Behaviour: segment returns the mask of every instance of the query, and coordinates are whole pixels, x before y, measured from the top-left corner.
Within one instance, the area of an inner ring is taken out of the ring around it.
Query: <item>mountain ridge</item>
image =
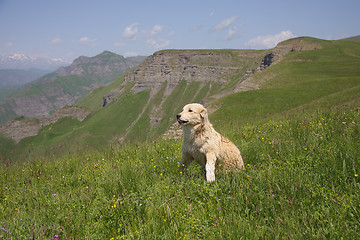
[[[72,105],[80,98],[85,95],[94,88],[105,85],[111,82],[123,73],[134,67],[141,62],[141,58],[135,60],[131,58],[129,60],[117,54],[108,52],[105,52],[93,57],[80,57],[73,62],[70,66],[60,68],[56,71],[45,75],[37,80],[30,83],[23,88],[23,90],[7,98],[0,103],[0,124],[8,120],[17,116],[33,117],[50,116],[51,113],[67,105]]]

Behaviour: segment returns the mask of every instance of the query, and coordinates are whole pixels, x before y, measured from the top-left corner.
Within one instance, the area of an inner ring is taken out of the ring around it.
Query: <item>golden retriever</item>
[[[209,121],[207,111],[202,104],[193,103],[184,106],[183,111],[176,116],[178,123],[182,126],[184,139],[182,149],[182,158],[180,164],[180,170],[185,168],[194,160],[201,165],[206,177],[207,182],[211,182],[215,181],[215,166],[224,165],[227,171],[231,169],[238,170],[244,168],[244,164],[239,150],[231,141],[217,132]]]

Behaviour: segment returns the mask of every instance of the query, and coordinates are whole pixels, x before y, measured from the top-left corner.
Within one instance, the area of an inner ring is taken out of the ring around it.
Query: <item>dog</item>
[[[202,166],[202,170],[204,171],[207,182],[211,182],[215,181],[215,167],[224,166],[227,171],[232,169],[237,170],[244,169],[244,164],[239,150],[231,141],[220,134],[214,129],[208,118],[208,114],[206,109],[203,105],[196,103],[188,104],[183,107],[183,111],[176,116],[178,123],[183,127],[183,135],[182,158],[180,162],[180,171],[187,167],[194,160]]]

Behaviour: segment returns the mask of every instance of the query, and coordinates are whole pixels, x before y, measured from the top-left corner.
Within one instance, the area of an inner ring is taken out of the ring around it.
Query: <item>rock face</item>
[[[147,89],[151,89],[153,95],[165,81],[169,84],[166,92],[168,96],[171,92],[180,81],[185,80],[189,82],[200,82],[203,84],[213,82],[225,85],[229,83],[229,78],[244,74],[247,68],[254,68],[261,65],[257,62],[263,57],[264,53],[260,51],[230,50],[166,50],[157,52],[150,56],[140,65],[135,69],[127,73],[124,77],[125,82],[134,82],[133,92],[138,92]]]
[[[274,54],[272,53],[270,53],[266,55],[265,56],[262,61],[261,65],[260,70],[263,70],[269,66],[273,63]]]

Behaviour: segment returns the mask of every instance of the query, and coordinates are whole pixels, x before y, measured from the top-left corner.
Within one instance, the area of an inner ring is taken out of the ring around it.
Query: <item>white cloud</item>
[[[161,49],[167,47],[170,43],[170,41],[169,40],[159,39],[160,40],[149,39],[148,41],[147,39],[147,44],[156,49]]]
[[[169,32],[168,35],[169,36],[173,36],[175,33],[174,29],[173,31]]]
[[[55,38],[50,40],[50,44],[58,44],[62,42],[62,39],[61,39],[57,37]]]
[[[224,39],[228,41],[232,40],[237,34],[238,32],[238,28],[236,27],[232,27],[234,28],[229,29],[227,33],[227,34]]]
[[[153,25],[155,26],[151,29],[150,34],[153,36],[157,34],[163,30],[163,26],[161,25]]]
[[[218,31],[222,30],[226,28],[234,22],[238,17],[239,16],[233,16],[231,17],[226,19],[222,21],[216,25],[212,28],[212,31]]]
[[[84,44],[94,44],[96,41],[96,39],[90,39],[89,37],[83,36],[85,37],[82,37],[79,39],[79,43]]]
[[[87,37],[81,37],[79,40],[80,43],[85,43],[89,42],[89,38]]]
[[[138,30],[137,25],[138,27],[139,23],[134,23],[129,26],[128,26],[124,29],[123,36],[123,37],[135,40],[137,38]]]
[[[259,36],[248,41],[246,44],[248,47],[259,48],[272,48],[276,46],[277,44],[278,43],[285,40],[296,37],[290,30],[286,30],[288,31],[282,31],[282,32],[278,34],[272,35]]]

